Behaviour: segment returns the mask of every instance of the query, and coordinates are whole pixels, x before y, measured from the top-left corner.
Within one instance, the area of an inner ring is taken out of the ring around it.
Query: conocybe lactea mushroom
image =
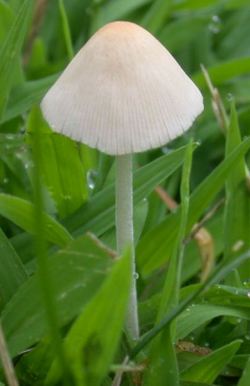
[[[105,26],[94,34],[73,59],[42,101],[42,108],[44,115],[55,131],[59,132],[108,154],[117,155],[139,152],[162,146],[188,129],[194,120],[203,110],[202,96],[199,90],[181,68],[164,46],[148,32],[138,25],[128,22],[113,22]]]
[[[118,21],[108,24],[95,33],[77,54],[45,96],[41,105],[45,117],[54,131],[64,134],[108,154],[116,155],[116,225],[117,249],[120,254],[127,245],[133,245],[132,165],[132,153],[139,152],[164,145],[184,132],[191,126],[194,120],[203,111],[203,100],[200,91],[185,73],[164,46],[147,31],[134,23]],[[132,252],[131,263],[133,277],[126,326],[130,338],[136,340],[139,336],[139,326],[137,312],[136,277],[135,258]]]

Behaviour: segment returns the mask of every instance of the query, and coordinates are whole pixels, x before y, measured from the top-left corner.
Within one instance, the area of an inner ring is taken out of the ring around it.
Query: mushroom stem
[[[128,154],[124,155],[116,156],[116,232],[117,250],[119,254],[122,254],[127,246],[131,246],[131,258],[132,280],[130,298],[126,322],[126,327],[129,337],[133,340],[138,340],[139,336],[138,310],[137,307],[137,297],[136,282],[137,276],[136,269],[134,248],[133,215],[133,188],[132,165],[132,154]]]

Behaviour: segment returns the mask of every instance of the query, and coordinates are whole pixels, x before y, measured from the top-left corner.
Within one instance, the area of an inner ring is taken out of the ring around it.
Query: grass
[[[250,214],[249,184],[250,70],[250,5],[249,0],[163,0],[79,0],[42,1],[0,0],[0,285],[1,340],[0,345],[0,385],[12,385],[133,386],[209,386],[248,385],[250,373]],[[133,345],[127,340],[124,325],[131,281],[128,250],[118,262],[115,251],[115,218],[114,159],[52,132],[42,117],[38,106],[42,97],[68,63],[72,56],[97,29],[109,21],[122,19],[133,21],[150,30],[171,52],[200,88],[204,96],[205,111],[188,132],[165,147],[134,156],[134,215],[141,339]]]

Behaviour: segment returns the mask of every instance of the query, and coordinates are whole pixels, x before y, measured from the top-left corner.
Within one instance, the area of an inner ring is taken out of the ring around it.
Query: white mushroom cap
[[[95,33],[76,55],[56,82],[46,94],[41,105],[44,116],[54,130],[106,153],[116,155],[138,152],[161,146],[180,135],[191,126],[194,120],[203,111],[203,99],[199,90],[163,45],[142,27],[130,22],[113,22],[105,26]]]

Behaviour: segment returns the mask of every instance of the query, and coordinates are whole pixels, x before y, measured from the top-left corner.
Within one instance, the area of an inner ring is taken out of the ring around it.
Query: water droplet
[[[250,340],[250,335],[246,334],[248,335],[245,336],[246,340]]]
[[[59,295],[59,299],[57,300],[62,300],[67,296],[67,292],[64,292]]]
[[[208,27],[211,32],[215,34],[218,34],[220,32],[221,28],[221,20],[219,16],[217,15],[213,15],[210,22]]]
[[[90,16],[92,16],[94,12],[93,8],[90,6],[91,7],[87,7],[85,10],[86,14]]]
[[[248,292],[247,295],[248,298],[250,298],[250,292]]]
[[[161,149],[161,150],[163,154],[167,154],[171,152],[172,150],[167,146],[163,146]]]
[[[197,140],[193,143],[197,146],[200,146],[202,143],[202,141],[198,139],[199,140]]]
[[[87,173],[87,181],[88,187],[92,190],[94,189],[96,182],[97,175],[97,171],[93,170],[89,170]]]
[[[190,308],[186,308],[186,312],[190,312]]]
[[[232,247],[232,251],[234,252],[238,252],[244,245],[244,241],[242,240],[237,240]]]
[[[204,345],[205,347],[209,347],[210,346],[209,342],[205,342]]]
[[[5,140],[14,140],[15,139],[15,135],[13,134],[6,134],[5,138],[7,139]]]
[[[232,93],[227,93],[227,99],[230,103],[231,102],[234,100],[234,97]]]
[[[19,132],[20,134],[24,134],[25,132],[26,131],[24,126],[23,126],[19,128]]]
[[[17,151],[19,152],[16,152],[15,156],[16,154],[16,158],[21,159],[22,157],[22,156],[21,152]]]
[[[72,197],[69,195],[65,195],[64,194],[63,199],[67,201],[71,200]]]
[[[134,272],[133,275],[134,279],[137,280],[139,279],[139,274],[136,272]]]

